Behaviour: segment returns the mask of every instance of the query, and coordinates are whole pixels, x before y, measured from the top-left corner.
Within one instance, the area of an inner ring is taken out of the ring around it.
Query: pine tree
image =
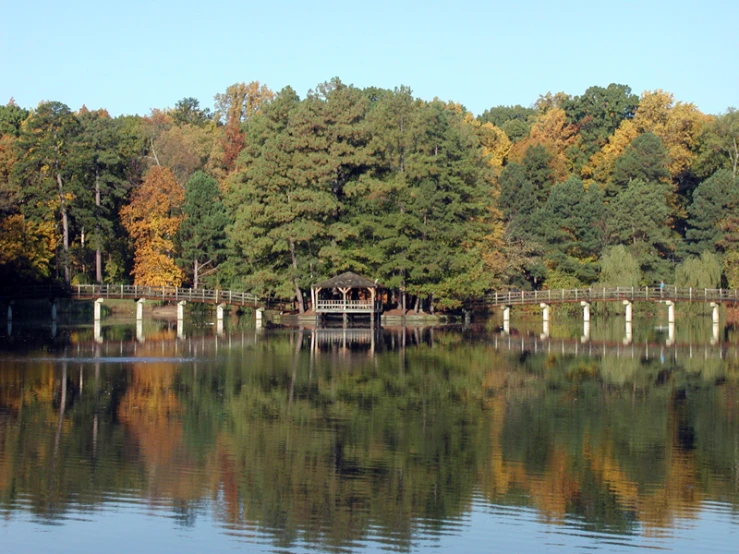
[[[71,235],[70,204],[74,204],[79,195],[81,183],[77,177],[78,150],[81,127],[77,118],[66,105],[59,102],[44,102],[27,119],[18,139],[18,150],[21,154],[14,168],[14,178],[20,187],[23,214],[35,223],[58,221],[61,227],[61,265],[65,282],[71,282],[70,239]]]
[[[223,260],[225,253],[226,228],[229,222],[224,205],[221,200],[218,185],[215,179],[202,172],[196,172],[187,183],[182,210],[184,217],[178,231],[178,238],[181,249],[181,261],[191,271],[193,288],[198,288],[203,278],[217,271],[219,263]]]

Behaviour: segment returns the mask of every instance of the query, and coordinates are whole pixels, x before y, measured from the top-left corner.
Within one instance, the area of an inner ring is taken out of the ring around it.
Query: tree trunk
[[[294,276],[291,279],[295,292],[295,296],[298,306],[299,314],[303,314],[305,310],[302,292],[300,289],[297,278]],[[298,270],[298,266],[297,259],[295,251],[295,245],[294,241],[290,238],[289,244],[292,266],[293,266],[294,274],[295,276]]]
[[[414,309],[414,313],[417,314],[419,313],[421,298],[420,300],[420,296],[416,296],[415,300]]]
[[[63,183],[61,173],[57,172],[56,177],[57,177],[58,191],[60,199],[60,213],[62,221],[63,243],[63,261],[64,279],[68,285],[71,281],[71,276],[69,256],[69,230],[67,209],[64,196]]]
[[[199,269],[198,260],[196,259],[194,260],[193,271],[193,288],[197,290],[199,283]]]
[[[102,261],[101,238],[101,231],[99,222],[101,202],[101,194],[99,180],[99,173],[96,167],[95,192],[95,204],[97,209],[96,218],[96,280],[98,284],[102,284]]]

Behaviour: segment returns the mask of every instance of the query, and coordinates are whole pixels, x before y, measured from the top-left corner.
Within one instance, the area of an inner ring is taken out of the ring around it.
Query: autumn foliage
[[[122,222],[134,242],[134,268],[132,272],[135,284],[150,286],[181,286],[183,279],[182,271],[176,264],[174,258],[174,238],[182,220],[182,215],[178,213],[184,199],[184,191],[176,182],[172,173],[169,169],[157,166],[152,168],[139,188],[133,193],[130,204],[123,207],[121,211]]]

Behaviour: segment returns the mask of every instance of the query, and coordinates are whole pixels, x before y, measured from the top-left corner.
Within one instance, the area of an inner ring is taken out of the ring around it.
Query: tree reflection
[[[135,347],[140,360],[88,364],[21,361],[3,364],[0,373],[0,506],[7,512],[28,508],[19,499],[32,498],[30,509],[41,517],[56,518],[75,505],[98,506],[117,495],[135,494],[144,502],[171,510],[183,525],[192,525],[206,502],[224,529],[260,528],[285,548],[301,540],[328,549],[345,548],[373,533],[399,549],[409,549],[418,533],[434,533],[468,512],[479,492],[491,503],[535,507],[542,520],[557,525],[574,515],[591,528],[609,532],[659,534],[681,519],[694,517],[705,500],[739,503],[736,453],[739,449],[739,374],[736,360],[672,360],[578,356],[525,351],[510,352],[450,331],[372,336],[373,353],[363,341],[357,353],[345,348],[317,347],[310,330],[271,334],[233,348],[197,342],[198,357],[173,362],[188,345],[177,341],[172,329]]]

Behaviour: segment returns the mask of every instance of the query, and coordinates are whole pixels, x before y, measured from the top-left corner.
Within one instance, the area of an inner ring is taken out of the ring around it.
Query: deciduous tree
[[[637,287],[642,284],[642,273],[638,261],[624,245],[616,245],[605,250],[600,261],[600,276],[598,282],[603,286],[607,287],[628,286]]]
[[[151,168],[141,186],[134,190],[129,204],[120,209],[122,222],[134,242],[134,268],[132,272],[135,284],[153,286],[181,286],[184,274],[175,263],[174,238],[182,220],[181,210],[184,194],[182,189],[175,180],[170,170],[159,166]]]
[[[677,266],[675,270],[675,284],[679,287],[708,288],[717,288],[721,285],[722,269],[722,262],[718,255],[709,251],[703,251],[699,257],[689,257]]]
[[[225,126],[221,140],[221,144],[224,152],[223,157],[223,163],[227,171],[231,170],[239,154],[244,149],[245,136],[241,125],[258,112],[263,104],[274,98],[274,94],[266,85],[260,84],[257,80],[249,83],[236,83],[228,87],[225,93],[215,95],[215,121]]]

